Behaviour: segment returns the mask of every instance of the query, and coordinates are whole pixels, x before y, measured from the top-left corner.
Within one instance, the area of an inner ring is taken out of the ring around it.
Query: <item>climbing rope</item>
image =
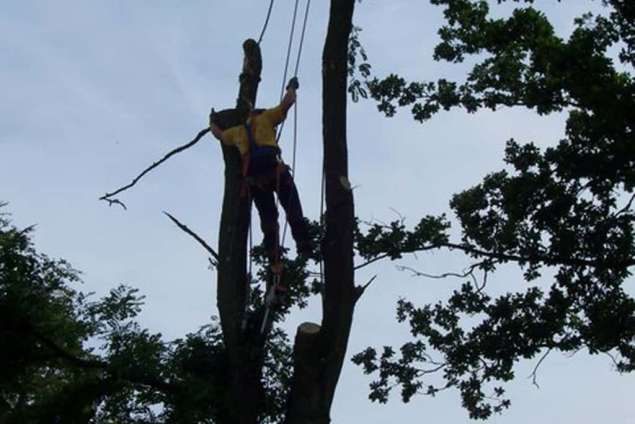
[[[300,60],[304,42],[305,34],[308,18],[308,16],[311,0],[307,0],[307,5],[305,9],[305,13],[304,18],[301,35],[297,58],[294,72],[294,76],[297,76],[299,68]]]
[[[290,28],[289,38],[286,55],[284,71],[283,76],[279,98],[282,100],[283,95],[288,74],[288,70],[291,53],[292,46],[295,32],[295,27],[296,23],[299,0],[295,0],[294,9],[292,17],[291,30]]]
[[[269,21],[271,14],[274,2],[274,0],[271,0],[270,3],[266,17],[266,19],[261,32],[257,43],[260,44],[262,41],[264,35],[268,26]]]
[[[292,23],[292,29],[290,33],[285,66],[280,94],[280,100],[282,100],[284,90],[288,75],[288,67],[293,39],[297,14],[298,0],[296,0],[295,5]],[[306,5],[303,24],[296,62],[293,76],[297,77],[299,69],[300,60],[302,53],[304,40],[311,0],[308,0]],[[283,121],[280,126],[276,139],[278,143],[284,127],[285,121]]]
[[[294,71],[294,77],[297,77],[299,70],[300,61],[302,53],[309,13],[311,0],[307,0],[302,27]],[[297,138],[298,116],[298,111],[297,98],[294,108],[293,137],[292,160],[292,175],[295,176],[296,166]],[[286,220],[285,221],[282,238],[282,245],[284,246],[288,224]],[[285,121],[281,123],[277,139],[279,140],[283,129]],[[286,68],[285,70],[285,78],[286,76]],[[296,5],[297,7],[297,0]]]

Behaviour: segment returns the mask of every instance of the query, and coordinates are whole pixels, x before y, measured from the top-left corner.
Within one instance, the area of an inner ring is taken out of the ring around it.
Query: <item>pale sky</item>
[[[129,205],[127,211],[96,201],[102,194],[129,182],[137,173],[171,149],[190,140],[207,122],[208,109],[230,107],[237,94],[243,39],[259,36],[268,1],[149,1],[21,0],[4,3],[0,17],[0,90],[0,200],[8,201],[17,226],[36,224],[36,248],[54,257],[64,257],[83,273],[83,290],[102,294],[121,282],[139,288],[147,297],[140,323],[170,340],[195,330],[216,314],[215,273],[208,270],[205,252],[160,213],[166,209],[216,246],[222,194],[223,166],[219,146],[211,137],[169,161],[120,198]],[[349,105],[350,180],[355,187],[356,215],[365,220],[393,220],[398,210],[413,225],[422,215],[448,212],[450,195],[476,184],[487,173],[501,169],[504,143],[510,138],[545,146],[555,144],[563,134],[564,116],[539,117],[529,110],[512,109],[468,115],[459,110],[441,114],[423,125],[414,122],[405,110],[392,119],[383,118],[370,102]],[[517,379],[507,386],[512,408],[488,422],[499,424],[558,423],[562,422],[631,424],[635,421],[635,378],[616,374],[608,357],[590,357],[583,351],[571,358],[552,353],[540,368],[538,390],[527,377],[538,359],[517,364]],[[379,76],[392,71],[414,80],[462,79],[466,68],[431,61],[442,10],[420,0],[365,0],[358,5],[354,23],[364,28],[361,39]],[[357,273],[361,284],[377,273],[378,278],[358,304],[349,347],[349,356],[368,346],[397,345],[408,339],[408,328],[395,322],[396,299],[407,297],[420,305],[441,300],[461,284],[461,280],[419,280],[397,271],[393,263],[381,263]],[[313,0],[300,71],[298,164],[295,175],[306,215],[314,220],[319,216],[321,153],[321,55],[327,23],[328,1]],[[404,405],[396,391],[386,406],[367,401],[369,378],[349,361],[345,362],[332,413],[333,423],[441,422],[470,423],[457,391],[445,391],[435,398],[419,397]],[[274,105],[279,95],[293,1],[278,0],[262,45],[264,67],[257,106]],[[569,34],[574,16],[599,7],[599,1],[573,0],[562,2],[538,0],[536,5],[549,13],[560,34]],[[461,254],[433,253],[406,259],[403,263],[431,273],[459,270],[470,263]],[[516,269],[511,265],[490,278],[489,288],[493,294],[527,288]],[[320,321],[319,302],[315,298],[307,310],[292,313],[286,325],[291,336],[301,321]],[[287,123],[282,143],[287,162],[291,162],[290,127]],[[514,4],[492,7],[506,15]],[[631,279],[626,287],[632,294],[635,290]],[[551,284],[547,277],[538,284]]]

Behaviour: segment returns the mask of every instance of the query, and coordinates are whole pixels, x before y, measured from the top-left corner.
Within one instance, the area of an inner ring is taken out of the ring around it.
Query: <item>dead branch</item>
[[[165,211],[162,212],[169,218],[182,230],[188,234],[195,239],[198,243],[202,245],[209,254],[213,257],[216,262],[215,263],[210,261],[210,264],[216,266],[219,260],[219,255],[199,236],[185,225],[179,221],[173,216],[169,213]]]
[[[367,283],[362,286],[356,286],[355,289],[355,301],[357,301],[364,293],[367,288],[374,282],[378,275],[374,275]]]
[[[127,206],[121,201],[118,199],[100,198],[100,200],[104,200],[108,202],[110,208],[113,204],[118,204],[125,210],[127,210]]]
[[[471,265],[464,273],[448,272],[441,274],[431,274],[419,271],[407,266],[402,266],[400,265],[396,267],[399,271],[407,271],[411,273],[413,277],[422,277],[434,279],[444,279],[449,277],[464,278],[473,276],[474,271],[481,263]]]
[[[529,377],[533,378],[532,379],[532,384],[537,387],[535,388],[540,388],[537,382],[537,372],[540,366],[549,354],[550,354],[552,350],[550,347],[543,355],[539,360]]]
[[[167,153],[164,157],[147,168],[136,177],[129,184],[118,189],[99,198],[99,200],[103,200],[109,202],[109,205],[115,204],[119,204],[126,209],[126,206],[120,201],[116,199],[110,199],[114,196],[134,186],[141,178],[167,160],[172,156],[188,149],[193,146],[201,140],[203,136],[209,132],[210,128],[205,128],[199,132],[193,140],[188,143],[178,147]]]

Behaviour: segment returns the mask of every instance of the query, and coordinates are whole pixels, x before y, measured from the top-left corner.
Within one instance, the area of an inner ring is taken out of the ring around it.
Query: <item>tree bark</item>
[[[221,145],[225,166],[225,185],[219,233],[219,252],[217,296],[217,303],[228,361],[230,379],[226,402],[228,409],[223,420],[229,423],[256,424],[264,401],[264,390],[262,384],[263,341],[261,337],[248,337],[241,329],[247,296],[246,253],[251,204],[246,196],[241,196],[242,180],[240,170],[240,156],[236,147]],[[262,64],[260,48],[254,40],[249,39],[243,43],[244,59],[236,108],[219,112],[218,119],[220,127],[226,128],[244,123],[245,111],[240,109],[241,99],[248,100],[255,105]]]
[[[353,240],[354,208],[353,195],[348,177],[346,125],[347,121],[347,64],[348,46],[355,0],[331,0],[329,23],[323,54],[323,138],[326,214],[325,218],[326,230],[322,246],[325,284],[322,326],[317,334],[309,334],[306,327],[300,326],[297,333],[294,360],[294,377],[289,400],[287,423],[320,424],[330,423],[330,410],[346,352],[356,298],[354,283]]]

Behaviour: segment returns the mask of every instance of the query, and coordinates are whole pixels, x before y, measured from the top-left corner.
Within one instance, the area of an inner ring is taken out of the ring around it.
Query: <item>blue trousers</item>
[[[307,224],[304,218],[302,209],[297,189],[287,166],[283,164],[278,172],[275,168],[262,174],[250,177],[250,187],[251,195],[259,214],[261,229],[264,235],[263,244],[268,253],[274,253],[279,245],[279,235],[278,212],[274,196],[275,191],[281,204],[285,211],[287,220],[290,226],[292,235],[298,247],[309,242],[309,238]]]

